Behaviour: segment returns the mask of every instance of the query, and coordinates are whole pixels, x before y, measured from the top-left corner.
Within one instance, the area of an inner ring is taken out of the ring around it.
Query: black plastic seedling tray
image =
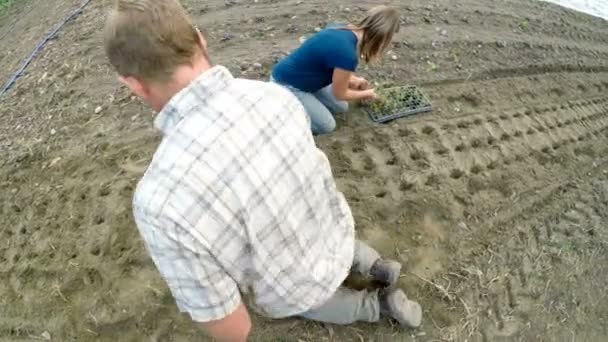
[[[432,111],[432,106],[424,94],[415,86],[403,86],[381,89],[376,92],[380,98],[378,101],[364,105],[364,109],[375,123],[384,123],[407,116]]]

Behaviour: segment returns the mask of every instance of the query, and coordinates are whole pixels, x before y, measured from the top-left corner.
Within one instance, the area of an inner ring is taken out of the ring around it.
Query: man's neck
[[[172,82],[171,82],[158,91],[159,97],[158,95],[159,101],[155,107],[156,111],[161,111],[172,98],[182,90],[188,86],[202,74],[211,68],[210,64],[205,58],[200,58],[191,65],[179,66],[175,71],[172,78]]]

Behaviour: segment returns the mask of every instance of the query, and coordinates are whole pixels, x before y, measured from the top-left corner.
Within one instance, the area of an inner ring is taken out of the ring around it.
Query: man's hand
[[[222,319],[214,321],[206,322],[201,324],[205,332],[218,341],[223,342],[246,342],[251,329],[251,323],[249,315],[245,306],[241,303],[235,311],[231,314]]]
[[[351,75],[351,77],[349,81],[349,88],[355,90],[364,90],[368,89],[369,85],[368,81],[361,77],[355,76],[356,75]]]

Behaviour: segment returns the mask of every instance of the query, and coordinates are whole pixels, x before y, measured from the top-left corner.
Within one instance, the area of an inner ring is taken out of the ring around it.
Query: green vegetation
[[[563,252],[566,252],[575,253],[579,251],[579,247],[576,241],[571,240],[567,240],[562,242],[560,248]]]
[[[460,59],[462,55],[462,51],[460,48],[457,47],[450,49],[449,53],[450,59],[450,60],[456,63],[460,63]],[[430,63],[430,61],[429,61],[426,63]],[[432,65],[431,68],[432,70]],[[435,70],[437,69],[436,67]]]
[[[422,107],[427,106],[428,102],[416,87],[410,86],[405,87],[398,87],[383,89],[379,89],[377,92],[379,99],[369,105],[370,110],[379,115],[392,114]]]
[[[525,21],[520,22],[519,26],[522,31],[527,32],[529,29],[529,21],[527,20],[523,20]]]
[[[14,0],[0,0],[0,10],[4,9],[4,8],[9,6],[13,1],[14,3]]]
[[[430,61],[427,61],[428,66],[428,70],[431,71],[437,71],[439,67],[434,63]]]

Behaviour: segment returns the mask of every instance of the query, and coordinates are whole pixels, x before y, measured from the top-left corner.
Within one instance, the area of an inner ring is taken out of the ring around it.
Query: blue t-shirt
[[[321,31],[311,37],[289,55],[277,63],[273,69],[272,76],[277,82],[285,84],[306,92],[314,92],[332,84],[333,70],[337,68],[354,72],[358,66],[357,45],[358,41],[356,36],[351,30],[329,28]]]

